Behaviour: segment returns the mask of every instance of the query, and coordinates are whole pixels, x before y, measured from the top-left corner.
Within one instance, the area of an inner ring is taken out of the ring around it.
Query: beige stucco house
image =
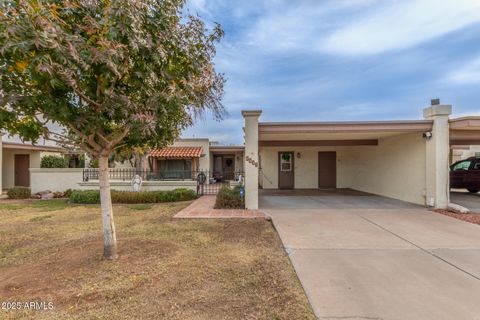
[[[423,110],[423,120],[391,121],[314,122],[260,122],[261,110],[242,111],[245,122],[245,163],[246,207],[252,209],[258,208],[258,188],[275,189],[349,188],[370,193],[398,199],[417,204],[445,208],[449,202],[449,162],[451,145],[474,145],[480,142],[480,117],[467,117],[451,119],[452,106],[435,103]]]
[[[0,174],[0,191],[15,186],[23,186],[30,187],[31,183],[30,168],[40,168],[40,158],[46,155],[57,155],[61,154],[63,150],[58,147],[46,145],[35,145],[10,141],[3,141],[0,136],[0,165],[1,169]]]
[[[148,158],[149,163],[143,186],[145,190],[166,190],[182,187],[198,191],[198,173],[205,174],[205,185],[236,182],[244,178],[247,209],[258,209],[258,189],[326,189],[347,188],[397,199],[417,204],[445,208],[449,202],[449,165],[457,154],[453,150],[458,146],[471,146],[480,145],[480,117],[451,118],[452,107],[435,102],[423,110],[423,119],[399,121],[302,122],[260,122],[261,110],[243,111],[245,146],[225,146],[211,141],[207,138],[179,139],[168,147],[151,151]],[[58,148],[47,146],[34,146],[2,141],[0,160],[2,169],[0,179],[3,189],[22,184],[31,186],[33,193],[44,190],[61,191],[68,189],[90,189],[98,187],[98,172],[93,169],[39,169],[41,156],[48,153],[59,153]],[[138,173],[136,169],[126,166],[119,166],[111,169],[112,189],[131,190],[131,176]],[[468,147],[468,152],[477,152],[474,148]]]

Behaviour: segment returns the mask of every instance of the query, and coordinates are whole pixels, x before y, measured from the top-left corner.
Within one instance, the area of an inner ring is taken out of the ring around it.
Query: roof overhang
[[[3,141],[1,146],[5,149],[16,149],[25,150],[42,151],[55,152],[64,153],[67,151],[66,150],[60,147],[53,146],[37,145],[19,143],[11,142],[7,142]]]
[[[245,149],[245,147],[243,146],[210,146],[210,151],[217,154],[224,154],[239,153],[243,153]]]
[[[451,145],[480,145],[480,116],[470,116],[468,117],[463,117],[449,120],[450,134],[450,141]]]
[[[368,121],[346,122],[299,122],[295,123],[291,122],[279,122],[275,123],[269,122],[265,122],[259,123],[259,142],[260,146],[285,146],[289,145],[302,146],[342,146],[365,145],[378,145],[378,139],[407,133],[431,131],[433,126],[433,120],[415,120],[411,121]]]

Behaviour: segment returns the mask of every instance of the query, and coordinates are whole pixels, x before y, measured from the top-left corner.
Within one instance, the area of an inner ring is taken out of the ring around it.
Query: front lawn
[[[171,217],[190,202],[138,205],[114,205],[114,211],[121,258],[115,262],[102,260],[101,220],[98,205],[69,205],[62,200],[32,201],[0,201],[0,302],[13,301],[23,302],[40,301],[53,302],[54,309],[50,311],[0,311],[1,319],[191,319],[315,319],[304,293],[283,249],[280,241],[270,222],[261,220],[232,220],[228,221],[196,220],[176,220]]]

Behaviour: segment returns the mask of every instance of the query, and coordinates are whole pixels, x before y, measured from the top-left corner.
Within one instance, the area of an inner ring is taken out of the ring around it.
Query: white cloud
[[[391,2],[388,6],[379,6],[366,16],[336,31],[327,38],[321,45],[321,49],[328,52],[338,54],[374,54],[396,49],[403,49],[459,29],[469,24],[480,21],[480,1],[476,0],[407,0]]]
[[[480,83],[480,57],[468,63],[462,67],[458,69],[451,72],[447,77],[447,81],[451,83],[463,85],[468,84],[475,84]]]
[[[305,1],[293,2],[279,6],[267,7],[265,12],[246,32],[245,43],[271,51],[285,51],[300,50],[306,52],[324,52],[332,54],[353,55],[364,55],[375,54],[393,50],[407,48],[459,29],[475,22],[480,22],[480,0],[407,0],[397,1],[359,0],[353,1],[310,2]]]

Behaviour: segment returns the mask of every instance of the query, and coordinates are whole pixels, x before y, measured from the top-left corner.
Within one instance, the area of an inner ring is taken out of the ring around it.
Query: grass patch
[[[28,205],[31,207],[40,209],[40,211],[50,211],[61,210],[67,208],[71,206],[67,201],[66,199],[49,199],[47,200],[43,200],[33,201]]]
[[[99,206],[70,205],[55,199],[55,201],[28,202],[13,213],[0,207],[0,295],[4,301],[52,301],[55,308],[50,311],[0,311],[0,319],[138,319],[140,309],[144,318],[169,319],[315,319],[305,295],[284,251],[279,239],[270,222],[262,220],[232,220],[228,221],[196,220],[176,220],[171,217],[190,202],[150,204],[148,209],[143,205],[115,205],[114,210],[120,257],[118,261],[105,261],[101,258],[102,250],[101,217]],[[38,215],[45,208],[56,208],[55,214]]]
[[[43,215],[41,216],[37,216],[30,219],[29,221],[34,222],[40,222],[51,218],[53,216],[49,215]]]
[[[133,210],[147,210],[152,209],[153,205],[151,204],[145,203],[147,204],[135,204],[127,207]]]

